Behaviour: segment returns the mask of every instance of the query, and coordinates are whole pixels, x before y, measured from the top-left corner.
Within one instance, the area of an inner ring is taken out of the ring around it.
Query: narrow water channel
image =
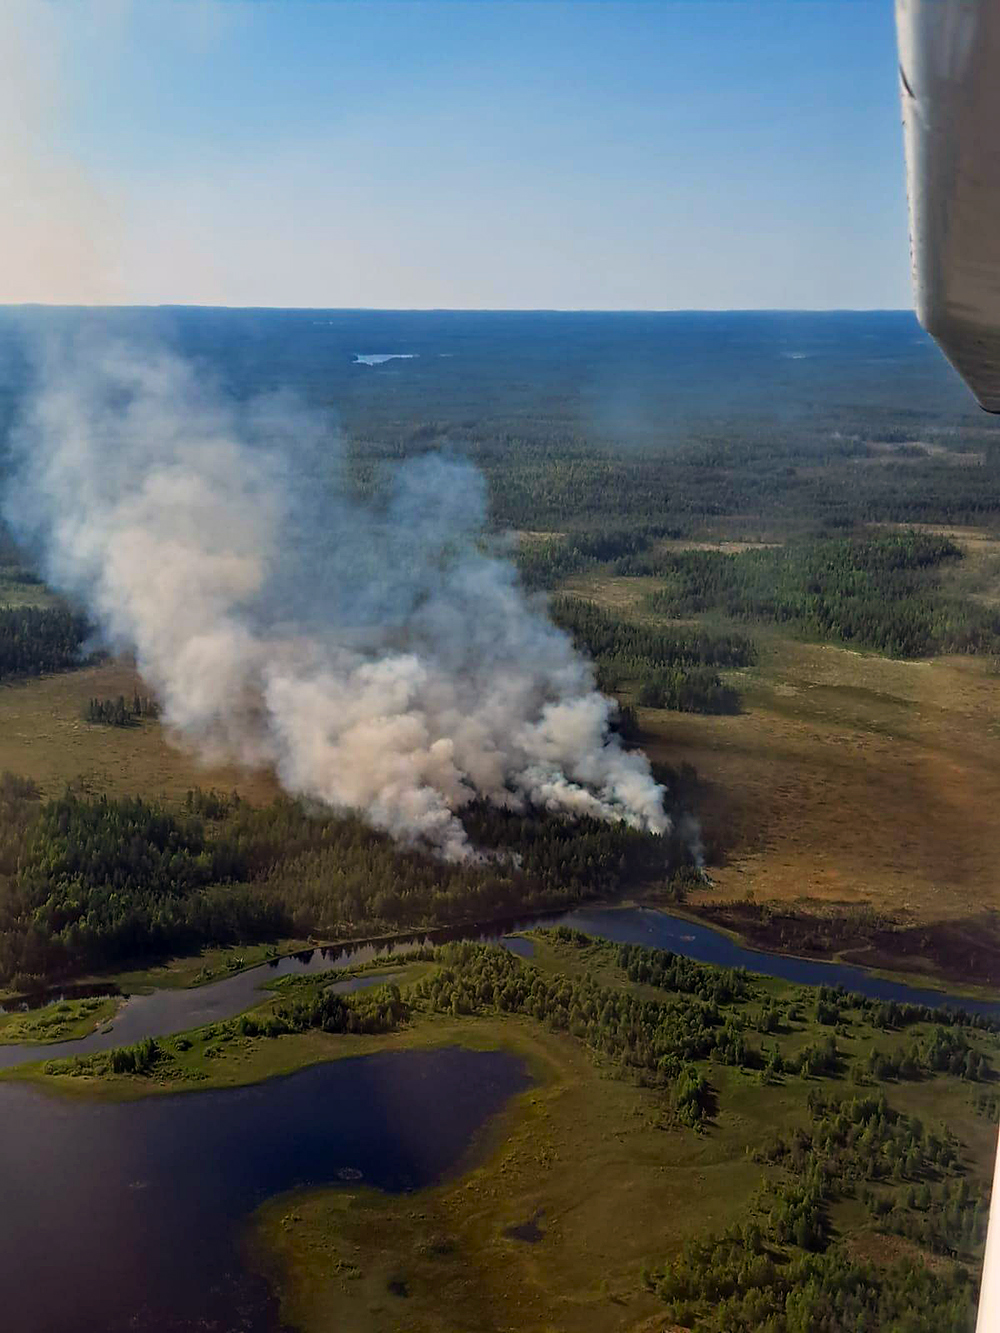
[[[885,980],[857,966],[800,959],[743,947],[719,931],[659,909],[632,907],[605,907],[576,910],[510,924],[510,929],[564,925],[604,939],[664,949],[713,965],[736,967],[806,985],[837,985],[872,998],[939,1007],[963,1008],[968,1012],[1000,1015],[1000,1001],[971,1000],[941,991]],[[433,941],[426,937],[413,937],[391,946],[364,945],[356,948],[318,948],[277,960],[210,984],[190,989],[162,990],[126,998],[113,1023],[83,1039],[45,1045],[0,1044],[0,1069],[35,1060],[86,1054],[136,1042],[146,1036],[160,1036],[232,1017],[261,1000],[263,986],[277,977],[360,965],[382,956],[404,957],[407,952]],[[462,932],[461,938],[499,943],[525,955],[530,954],[530,943],[489,927]]]
[[[268,1288],[242,1267],[237,1243],[241,1225],[260,1201],[296,1186],[359,1180],[392,1192],[419,1188],[460,1167],[479,1129],[530,1081],[524,1067],[508,1053],[446,1048],[345,1059],[244,1089],[184,1093],[123,1103],[90,1103],[47,1095],[29,1084],[0,1083],[0,1289],[4,1294],[4,1326],[26,1333],[219,1331],[230,1333],[275,1333],[278,1318]],[[1000,1014],[1000,1006],[883,980],[857,967],[801,960],[744,948],[717,931],[656,909],[595,907],[521,923],[536,926],[564,925],[602,938],[672,950],[699,960],[810,984],[840,985],[875,998]],[[100,1050],[230,1017],[260,1000],[262,986],[275,977],[364,963],[386,954],[400,958],[425,941],[414,937],[391,948],[313,949],[192,990],[165,990],[127,998],[112,1026],[83,1040],[43,1046],[0,1045],[0,1065]],[[499,934],[494,926],[463,937],[501,942],[530,956],[531,942]],[[384,979],[381,972],[339,983],[345,990]]]

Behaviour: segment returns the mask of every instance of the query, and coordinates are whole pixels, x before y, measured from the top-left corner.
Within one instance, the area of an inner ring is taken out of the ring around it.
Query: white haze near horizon
[[[714,24],[702,6],[518,6],[466,4],[264,5],[244,0],[5,0],[0,7],[0,303],[185,304],[288,307],[620,310],[888,308],[908,305],[905,214],[890,19],[816,6],[768,6]],[[846,91],[837,44],[857,56],[854,86]],[[862,198],[864,209],[843,209],[844,198]]]

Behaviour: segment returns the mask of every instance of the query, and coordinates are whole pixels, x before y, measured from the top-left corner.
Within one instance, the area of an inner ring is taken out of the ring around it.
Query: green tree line
[[[716,667],[744,667],[756,660],[752,640],[737,632],[710,632],[700,627],[655,627],[626,620],[583,600],[563,596],[552,601],[550,608],[553,621],[572,636],[576,647],[595,662],[599,689],[616,693],[629,688],[633,689],[641,706],[705,713],[736,713],[740,707],[737,689],[723,683]]]
[[[454,866],[414,849],[404,849],[351,814],[308,812],[287,798],[261,809],[217,794],[191,796],[190,809],[178,814],[137,798],[89,798],[71,793],[43,804],[31,784],[0,778],[0,981],[24,990],[55,978],[151,956],[190,951],[200,946],[313,934],[330,938],[486,919],[608,896],[640,878],[661,880],[670,872],[671,858],[687,856],[680,842],[589,819],[567,820],[543,813],[517,814],[477,802],[462,812],[471,841],[485,853],[480,860]]]
[[[85,618],[62,607],[42,608],[28,607],[0,607],[0,680],[20,676],[34,676],[80,666],[82,647],[90,631]]]
[[[941,567],[960,558],[960,551],[949,539],[910,531],[865,538],[848,538],[731,553],[701,550],[676,551],[656,555],[645,570],[663,579],[664,587],[647,598],[650,609],[664,615],[687,616],[712,611],[740,620],[777,623],[825,640],[858,644],[896,657],[923,656],[942,652],[995,653],[1000,645],[1000,616],[986,608],[943,594],[936,579]]]
[[[124,695],[108,699],[91,698],[84,713],[86,720],[91,723],[123,727],[134,726],[144,718],[155,718],[159,716],[159,707],[155,701],[147,696],[140,696],[137,690],[131,700],[126,700]]]

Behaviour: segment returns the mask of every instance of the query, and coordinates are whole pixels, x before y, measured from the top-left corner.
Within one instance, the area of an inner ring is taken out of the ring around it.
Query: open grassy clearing
[[[43,583],[22,578],[18,571],[11,571],[0,568],[0,607],[23,607],[32,606],[45,607],[57,605],[60,600],[57,595],[49,590]]]
[[[559,591],[588,600],[605,609],[629,616],[641,622],[656,623],[656,618],[646,613],[642,604],[646,596],[659,590],[662,586],[662,581],[656,577],[638,576],[634,577],[597,573],[570,577],[561,587]],[[682,620],[673,623],[687,623]]]
[[[358,1330],[619,1329],[655,1312],[659,1303],[639,1286],[639,1272],[657,1238],[727,1222],[737,1216],[741,1194],[752,1187],[759,1170],[744,1159],[733,1176],[727,1156],[661,1127],[656,1095],[601,1076],[571,1039],[550,1034],[523,1020],[468,1020],[458,1037],[502,1045],[529,1058],[538,1085],[513,1103],[485,1137],[486,1160],[456,1180],[415,1195],[393,1197],[362,1189],[328,1189],[281,1197],[265,1205],[255,1220],[252,1250],[282,1297],[282,1316],[305,1329],[349,1328]],[[537,1218],[542,1237],[536,1245],[507,1236],[506,1230]],[[685,1193],[690,1196],[683,1211],[676,1206]]]
[[[237,788],[244,799],[260,804],[274,798],[280,789],[272,774],[228,766],[206,767],[189,751],[168,742],[165,730],[158,722],[148,720],[131,727],[100,726],[84,721],[84,712],[91,697],[112,698],[150,692],[128,662],[110,661],[80,670],[0,686],[0,768],[34,780],[45,796],[60,795],[69,783],[87,794],[138,795],[177,807],[189,789],[198,786],[228,791]]]
[[[1000,908],[1000,887],[995,874],[1000,838],[994,814],[1000,794],[1000,720],[996,682],[980,659],[956,658],[904,663],[828,646],[809,645],[758,633],[759,664],[741,677],[745,711],[735,718],[644,717],[643,722],[661,741],[650,746],[651,754],[681,752],[710,782],[703,812],[707,835],[723,849],[727,862],[716,875],[721,893],[788,900],[812,898],[844,903],[868,903],[879,910],[933,921]]]
[[[707,841],[723,864],[713,867],[712,899],[753,894],[759,899],[871,905],[883,911],[931,921],[1000,909],[1000,883],[994,871],[1000,854],[1000,828],[994,815],[1000,801],[1000,686],[988,662],[968,656],[905,661],[790,638],[768,627],[752,626],[760,657],[754,668],[725,675],[743,694],[743,712],[736,716],[708,716],[647,710],[641,713],[645,747],[652,758],[693,763],[705,782],[700,809]],[[652,580],[597,577],[573,579],[566,589],[617,610],[637,612]]]
[[[113,1019],[121,1001],[120,996],[95,996],[81,999],[64,999],[36,1009],[0,1014],[0,1043],[36,1043],[57,1042],[82,1038]]]
[[[952,467],[982,467],[987,459],[982,450],[964,450],[947,448],[939,443],[915,439],[907,441],[867,441],[869,457],[859,461],[863,464],[907,464],[918,466],[929,458]]]
[[[949,538],[962,549],[963,559],[946,573],[943,582],[948,591],[992,607],[1000,606],[1000,537],[989,529],[928,524],[913,525],[918,530]]]

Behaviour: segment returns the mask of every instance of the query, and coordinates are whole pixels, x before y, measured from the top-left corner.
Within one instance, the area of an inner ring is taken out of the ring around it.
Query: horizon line
[[[85,303],[33,301],[29,302],[0,302],[0,310],[122,311],[127,310],[225,310],[255,312],[265,311],[284,312],[292,311],[353,314],[395,313],[400,314],[618,314],[622,315],[797,314],[916,314],[912,307],[796,307],[760,306],[742,307],[548,307],[361,306],[218,304],[203,302],[161,302]]]

